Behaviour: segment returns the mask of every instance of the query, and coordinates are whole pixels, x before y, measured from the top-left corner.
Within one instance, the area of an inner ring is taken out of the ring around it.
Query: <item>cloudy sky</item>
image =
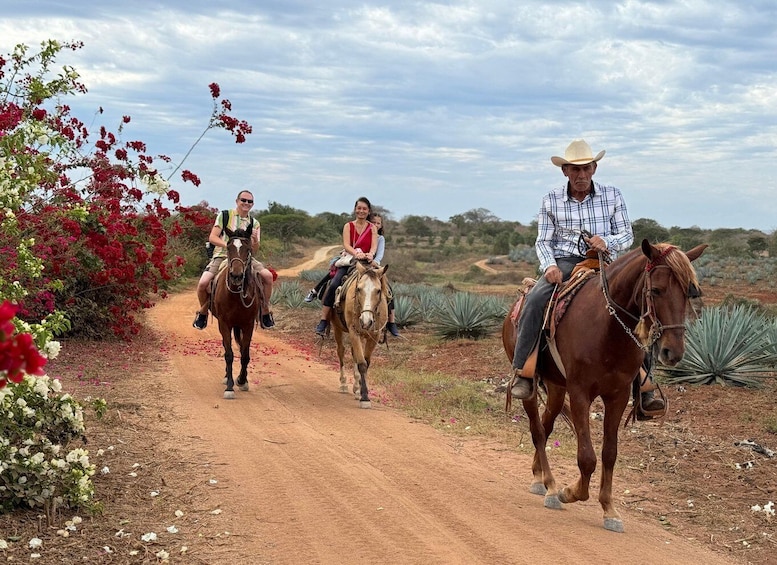
[[[372,1],[368,0],[174,0],[124,2],[29,0],[4,7],[0,28],[0,53],[9,53],[18,42],[36,48],[43,39],[84,41],[83,50],[62,53],[57,62],[75,66],[90,92],[69,101],[76,117],[116,129],[123,114],[133,116],[124,136],[147,141],[151,153],[169,155],[178,163],[206,126],[212,104],[207,84],[217,82],[233,106],[233,115],[252,124],[253,132],[241,146],[224,131],[210,130],[184,164],[203,179],[199,188],[172,180],[186,205],[206,201],[217,208],[231,207],[238,189],[252,189],[259,210],[272,200],[310,212],[350,212],[357,196],[365,195],[399,219],[412,213],[447,220],[450,216],[482,207],[504,220],[532,222],[543,194],[566,180],[549,160],[575,138],[585,138],[596,152],[606,149],[595,179],[623,189],[632,219],[651,218],[666,227],[777,229],[777,33],[777,4],[772,0],[539,1],[525,0]],[[98,106],[106,113],[94,119]]]

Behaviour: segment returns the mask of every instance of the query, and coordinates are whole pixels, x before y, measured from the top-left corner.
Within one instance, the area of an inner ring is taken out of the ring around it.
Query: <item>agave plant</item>
[[[686,354],[676,367],[662,367],[661,371],[670,383],[713,384],[756,387],[760,386],[762,379],[769,377],[777,360],[777,347],[774,342],[775,337],[774,322],[770,322],[753,308],[742,306],[730,308],[721,307],[705,309],[701,317],[689,325],[686,337]]]
[[[401,327],[407,327],[419,323],[423,318],[420,310],[416,304],[415,300],[411,297],[405,296],[394,296],[394,302],[395,322]]]
[[[457,339],[461,338],[480,339],[490,334],[499,323],[493,309],[489,307],[487,302],[475,294],[469,293],[455,293],[442,302],[435,317],[431,322],[437,334],[446,339]]]
[[[445,301],[445,295],[443,291],[438,288],[427,287],[418,293],[418,299],[420,306],[420,310],[423,317],[424,321],[430,322],[434,320],[438,317],[440,309],[442,308]]]

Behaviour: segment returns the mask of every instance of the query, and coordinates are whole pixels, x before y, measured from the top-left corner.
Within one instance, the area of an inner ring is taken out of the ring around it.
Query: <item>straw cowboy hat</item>
[[[572,142],[566,149],[564,157],[552,156],[551,160],[553,164],[559,167],[567,164],[576,165],[584,165],[593,162],[599,161],[605,154],[605,150],[600,151],[594,158],[591,148],[585,140],[580,139]]]

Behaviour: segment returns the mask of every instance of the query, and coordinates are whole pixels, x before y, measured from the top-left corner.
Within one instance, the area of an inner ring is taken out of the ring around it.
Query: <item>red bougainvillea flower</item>
[[[39,376],[44,374],[43,368],[47,361],[36,349],[32,336],[28,333],[20,334],[14,334],[14,327],[11,321],[19,307],[8,301],[4,301],[0,308],[0,388],[4,387],[8,381],[19,383],[26,374]]]

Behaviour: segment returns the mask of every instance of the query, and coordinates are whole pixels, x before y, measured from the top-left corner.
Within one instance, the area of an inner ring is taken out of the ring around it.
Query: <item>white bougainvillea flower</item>
[[[179,532],[179,531],[175,525],[170,525],[172,526],[167,527],[167,532],[173,534],[175,534]]]
[[[34,537],[28,542],[28,546],[32,549],[37,549],[43,546],[43,542],[40,538]]]
[[[179,518],[183,516],[185,514],[180,510],[176,510],[174,514],[175,514],[175,516]]]
[[[153,532],[149,532],[149,533],[144,534],[141,536],[141,540],[145,542],[152,542],[157,540],[157,534]]]

